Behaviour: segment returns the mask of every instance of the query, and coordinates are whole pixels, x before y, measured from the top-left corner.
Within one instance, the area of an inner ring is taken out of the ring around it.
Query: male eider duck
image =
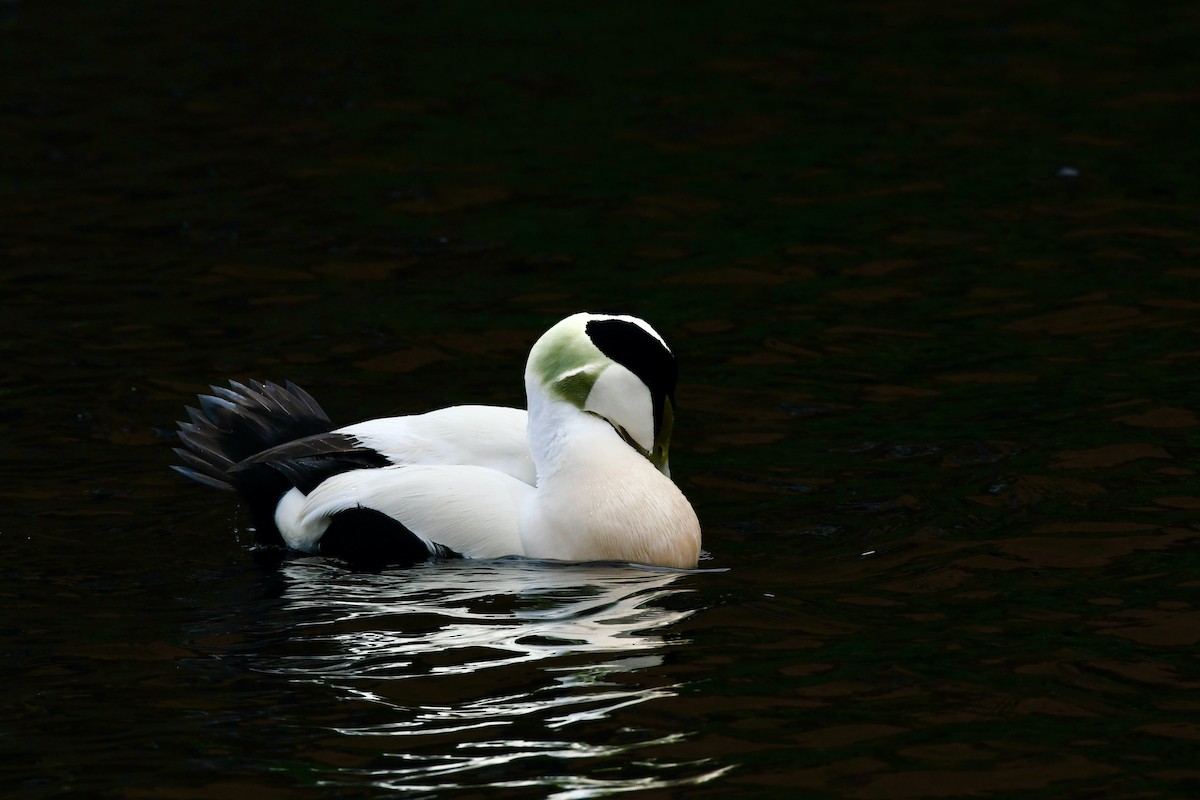
[[[536,340],[524,369],[529,411],[491,406],[455,406],[419,415],[372,420],[336,429],[316,401],[296,384],[230,382],[231,388],[214,387],[179,425],[181,465],[173,469],[208,486],[241,493],[260,541],[359,561],[411,561],[454,556],[488,559],[512,555],[570,561],[618,561],[677,568],[696,567],[702,538],[695,511],[669,476],[668,447],[672,429],[677,362],[662,337],[640,318],[580,312],[561,321]]]

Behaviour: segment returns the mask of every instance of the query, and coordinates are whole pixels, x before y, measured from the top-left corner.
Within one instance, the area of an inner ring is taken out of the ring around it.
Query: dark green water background
[[[646,797],[1190,797],[1200,794],[1200,477],[1200,179],[1200,6],[1194,3],[863,2],[615,3],[85,3],[0,1],[0,607],[0,791],[21,798],[591,797],[630,791]],[[464,402],[521,404],[523,355],[542,329],[580,308],[642,314],[675,344],[682,370],[672,467],[704,523],[708,573],[677,575],[614,568],[452,563],[362,575],[329,560],[257,555],[231,500],[168,473],[170,430],[195,391],[231,376],[297,380],[343,422]]]

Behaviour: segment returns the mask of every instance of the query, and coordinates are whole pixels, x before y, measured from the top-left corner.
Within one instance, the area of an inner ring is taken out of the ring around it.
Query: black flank
[[[329,527],[320,539],[319,550],[321,554],[343,559],[358,567],[368,568],[388,564],[412,564],[422,562],[434,557],[441,558],[459,557],[460,555],[441,545],[434,545],[435,549],[432,553],[425,543],[394,518],[375,510],[361,507],[340,512],[332,517]]]

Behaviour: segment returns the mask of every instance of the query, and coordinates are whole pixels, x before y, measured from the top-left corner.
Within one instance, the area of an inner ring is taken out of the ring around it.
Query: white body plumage
[[[287,442],[225,469],[235,487],[238,474],[266,466],[294,479],[275,501],[270,517],[286,545],[299,550],[320,553],[333,538],[330,528],[351,513],[371,512],[395,523],[398,535],[413,536],[432,554],[448,551],[476,559],[513,555],[574,561],[627,561],[682,568],[694,567],[700,552],[700,526],[693,509],[669,476],[667,452],[673,418],[674,358],[660,336],[640,319],[579,313],[553,326],[533,347],[524,373],[529,411],[491,406],[456,406],[420,415],[374,420]],[[184,473],[210,484],[219,479],[186,468]],[[194,453],[198,446],[182,436]]]

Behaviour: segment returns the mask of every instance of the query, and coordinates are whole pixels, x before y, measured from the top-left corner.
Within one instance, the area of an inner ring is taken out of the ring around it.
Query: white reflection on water
[[[297,559],[282,565],[284,609],[290,628],[287,652],[258,663],[259,668],[294,680],[329,685],[360,711],[332,729],[346,737],[370,737],[344,740],[360,756],[364,745],[377,746],[382,767],[343,769],[333,783],[370,783],[393,790],[420,791],[470,787],[554,787],[556,798],[576,798],[704,782],[726,771],[707,761],[671,762],[642,755],[634,762],[630,753],[683,740],[690,734],[663,724],[646,727],[646,714],[625,718],[637,705],[676,697],[681,687],[646,672],[662,665],[666,651],[688,643],[672,629],[694,611],[673,598],[688,593],[682,572],[635,569],[625,565],[565,565],[520,560],[441,562],[376,574],[353,573],[323,559]]]

